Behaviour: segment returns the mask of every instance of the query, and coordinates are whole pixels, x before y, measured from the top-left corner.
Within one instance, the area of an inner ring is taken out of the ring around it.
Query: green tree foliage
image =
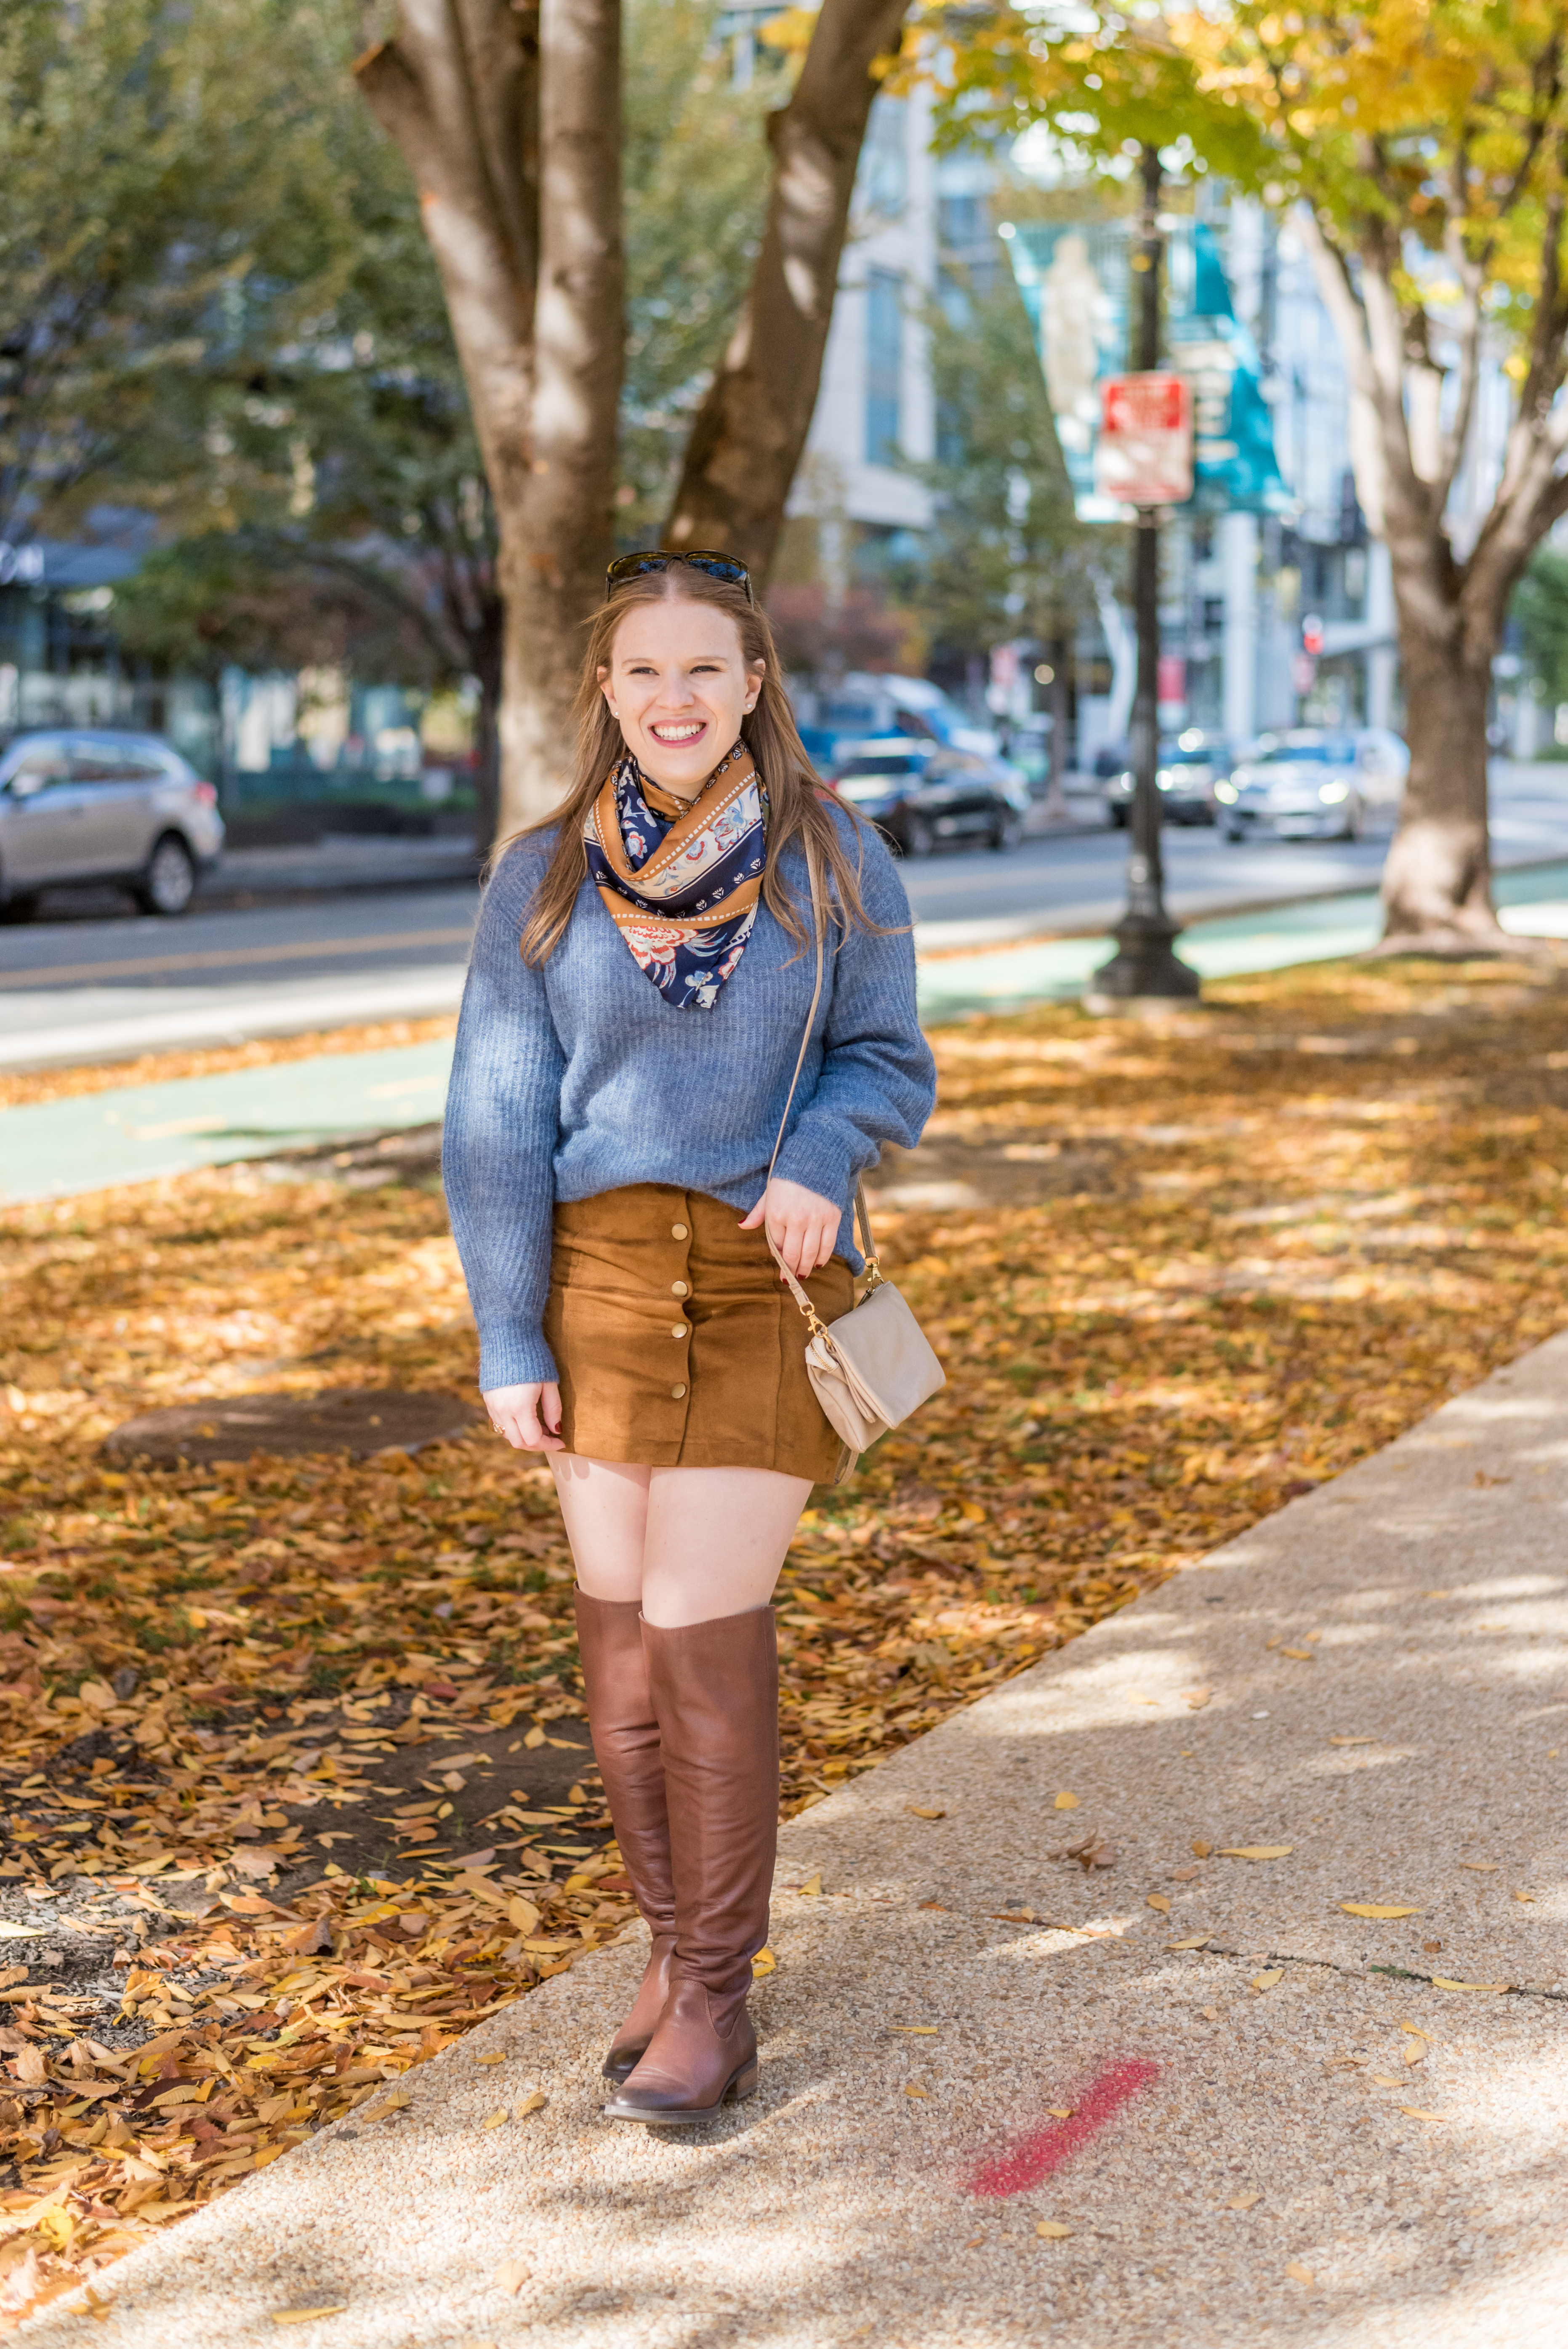
[[[1519,621],[1525,660],[1544,684],[1548,699],[1558,704],[1568,700],[1568,556],[1550,545],[1538,550],[1514,595],[1511,615]]]
[[[334,179],[319,95],[331,42],[310,0],[202,0],[199,8],[173,9],[158,0],[9,0],[0,14],[0,532],[12,536],[62,523],[108,488],[173,513],[201,467],[190,467],[183,403],[169,396],[184,371],[219,348],[243,342],[253,290],[264,285],[269,312],[305,316],[328,296],[342,247],[325,200]]]
[[[1029,320],[1015,286],[1007,280],[990,292],[959,295],[946,307],[933,307],[928,325],[938,436],[936,462],[921,469],[934,495],[934,515],[924,558],[906,569],[899,582],[902,597],[922,616],[935,653],[969,654],[1019,637],[1050,643],[1074,633],[1081,613],[1093,606],[1089,531],[1077,522]]]

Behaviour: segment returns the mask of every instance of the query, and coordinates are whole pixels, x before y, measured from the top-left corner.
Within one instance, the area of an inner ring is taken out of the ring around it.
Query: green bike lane
[[[0,1112],[0,1204],[62,1197],[218,1164],[359,1141],[363,1136],[431,1123],[442,1114],[451,1055],[449,1039],[359,1053],[334,1053],[216,1074],[126,1086]],[[1367,890],[1193,923],[1182,935],[1179,951],[1204,979],[1212,980],[1367,951],[1378,938],[1381,914],[1376,891]],[[1050,938],[924,959],[920,968],[920,1009],[925,1024],[1076,997],[1110,948],[1103,936]],[[1495,889],[1505,925],[1518,933],[1568,937],[1568,863],[1499,874]]]

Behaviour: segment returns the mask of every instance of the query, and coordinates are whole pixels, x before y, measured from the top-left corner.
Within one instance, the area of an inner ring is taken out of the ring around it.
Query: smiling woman
[[[770,1596],[812,1481],[833,1482],[849,1464],[806,1374],[806,1331],[775,1271],[785,1267],[825,1322],[849,1312],[859,1270],[851,1201],[884,1141],[913,1144],[933,1106],[934,1065],[917,1022],[907,904],[887,850],[850,812],[825,804],[785,698],[769,626],[744,578],[715,575],[707,559],[660,554],[613,570],[581,681],[576,771],[558,817],[507,845],[486,891],[459,1026],[445,1134],[447,1193],[481,1338],[480,1386],[493,1423],[516,1446],[549,1455],[575,1559],[579,1638],[591,1727],[623,1857],[654,1941],[644,1985],[607,2057],[612,2117],[670,2126],[698,2121],[756,2088],[758,2055],[745,2001],[767,1933],[778,1802],[778,1663]],[[807,935],[814,874],[825,888],[822,937]]]

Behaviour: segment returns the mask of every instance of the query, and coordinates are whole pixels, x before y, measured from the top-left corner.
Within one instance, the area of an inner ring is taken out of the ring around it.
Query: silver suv
[[[215,789],[158,736],[114,730],[49,730],[15,738],[0,759],[0,920],[31,919],[42,890],[55,886],[107,882],[126,887],[144,913],[167,916],[180,916],[191,903],[199,874],[217,862],[225,837]]]

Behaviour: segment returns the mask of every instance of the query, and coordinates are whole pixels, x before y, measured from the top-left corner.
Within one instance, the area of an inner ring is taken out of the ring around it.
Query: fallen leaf
[[[507,2108],[502,2107],[487,2116],[480,2125],[482,2129],[490,2130],[504,2124],[509,2116]]]
[[[1212,1688],[1202,1688],[1181,1692],[1182,1700],[1190,1710],[1195,1711],[1202,1709],[1210,1702],[1213,1692]]]
[[[1448,2114],[1404,2105],[1399,2105],[1397,2109],[1408,2116],[1429,2121],[1443,2121],[1449,2117]]]
[[[1253,1861],[1271,1860],[1290,1855],[1295,1847],[1291,1846],[1249,1846],[1251,1847],[1221,1847],[1219,1856],[1242,1857]]]
[[[1311,1650],[1285,1647],[1281,1647],[1278,1651],[1282,1655],[1298,1661],[1315,1661],[1314,1653]]]
[[[1170,1897],[1158,1893],[1146,1896],[1145,1905],[1161,1914],[1168,1914],[1171,1906]]]
[[[1401,2020],[1398,2026],[1401,2032],[1424,2042],[1429,2040],[1429,2035],[1423,2029],[1405,2020]]]
[[[1506,1992],[1512,1985],[1501,1982],[1474,1982],[1435,1976],[1431,1978],[1432,1986],[1442,1990],[1460,1992]]]
[[[1425,2044],[1406,2047],[1403,2051],[1403,2060],[1407,2066],[1413,2066],[1420,2064],[1426,2059],[1429,2050]]]
[[[1375,1737],[1363,1735],[1346,1735],[1331,1734],[1326,1742],[1333,1747],[1350,1747],[1368,1744],[1378,1742]]]
[[[1211,1842],[1199,1838],[1191,1840],[1191,1848],[1195,1857],[1202,1860],[1212,1855],[1214,1847]]]
[[[545,1732],[536,1725],[528,1731],[521,1741],[524,1747],[529,1750],[536,1750],[546,1743]]]
[[[397,2090],[384,2098],[359,2116],[366,2123],[379,2119],[408,2106],[412,2101],[411,2094],[405,2090]]]
[[[1270,1991],[1284,1978],[1284,1968],[1277,1967],[1264,1970],[1252,1978],[1252,1988],[1261,1992]]]
[[[514,2295],[531,2276],[532,2270],[521,2260],[511,2259],[501,2262],[493,2272],[492,2281],[496,2288]]]
[[[476,2064],[482,2066],[491,2066],[499,2064],[506,2060],[504,2052],[489,2052],[478,2054],[475,2057]]]
[[[271,2320],[275,2325],[283,2326],[304,2323],[346,2312],[349,2303],[331,2303],[272,2312]]]
[[[1285,2271],[1287,2277],[1309,2289],[1315,2289],[1315,2277],[1313,2271],[1301,2261],[1293,2261],[1286,2262]]]
[[[1069,2239],[1073,2230],[1062,2222],[1042,2220],[1037,2221],[1036,2230],[1037,2236],[1052,2240]]]
[[[1054,2117],[1067,2119],[1073,2117],[1077,2107],[1047,2107],[1047,2111]]]
[[[1459,1864],[1461,1868],[1475,1872],[1498,1872],[1501,1863],[1470,1860],[1461,1860]]]
[[[923,2099],[927,2098],[927,2092],[922,2088],[915,2086],[906,2085],[903,2092],[906,2097]]]
[[[1228,2209],[1243,2212],[1251,2209],[1263,2199],[1259,2191],[1247,2191],[1232,2198],[1225,2206]]]
[[[820,1895],[822,1891],[822,1879],[820,1872],[814,1874],[797,1889],[802,1897],[810,1897]]]
[[[892,2025],[891,2029],[907,2035],[938,2035],[939,2026]]]
[[[1058,1812],[1075,1809],[1079,1806],[1079,1798],[1070,1792],[1063,1791],[1057,1793],[1055,1798],[1054,1806]]]
[[[1373,2085],[1387,2088],[1398,2087],[1404,2085],[1402,2076],[1372,2075],[1369,2076]]]
[[[778,1962],[775,1953],[767,1946],[752,1956],[751,1966],[753,1980],[759,1979],[778,1970]]]
[[[1400,1905],[1341,1902],[1339,1906],[1344,1913],[1367,1919],[1393,1920],[1421,1913],[1418,1908]]]
[[[1516,1901],[1528,1904],[1534,1902],[1536,1896],[1527,1891],[1516,1889],[1511,1895]]]
[[[904,1807],[909,1814],[920,1818],[929,1820],[940,1819],[946,1816],[944,1806],[907,1805]]]
[[[1076,1861],[1088,1873],[1094,1869],[1113,1867],[1116,1861],[1116,1851],[1097,1830],[1092,1832],[1078,1842],[1052,1852],[1049,1856],[1054,1858]]]
[[[1177,1951],[1196,1950],[1206,1947],[1212,1939],[1211,1934],[1204,1933],[1191,1936],[1165,1944],[1168,1950]]]

